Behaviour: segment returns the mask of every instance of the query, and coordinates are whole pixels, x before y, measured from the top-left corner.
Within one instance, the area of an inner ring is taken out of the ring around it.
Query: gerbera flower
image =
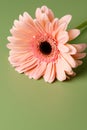
[[[66,30],[72,16],[70,15],[66,15],[59,19],[54,17],[54,15],[51,9],[50,9],[45,6],[40,7],[42,8],[37,8],[35,14],[35,19],[34,19],[26,12],[24,12],[23,16],[19,15],[19,20],[14,20],[14,25],[10,31],[12,35],[13,36],[8,37],[9,42],[11,42],[6,46],[10,49],[9,60],[10,62],[15,68],[19,73],[23,73],[27,75],[31,78],[38,79],[43,76],[43,77],[45,81],[50,83],[57,79],[60,81],[63,81],[70,77],[75,75],[75,73],[72,69],[82,64],[82,62],[80,59],[84,58],[86,55],[86,53],[82,53],[85,49],[87,46],[86,44],[69,44],[69,41],[74,39],[80,34],[80,30],[76,29],[72,29],[68,31]]]

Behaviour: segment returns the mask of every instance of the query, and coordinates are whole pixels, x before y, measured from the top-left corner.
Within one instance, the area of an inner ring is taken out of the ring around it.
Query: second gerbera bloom
[[[61,81],[66,80],[70,76],[74,76],[75,74],[72,69],[82,64],[82,63],[81,59],[85,57],[86,53],[82,53],[85,49],[87,46],[86,44],[69,44],[69,41],[72,40],[77,37],[80,33],[81,32],[77,29],[73,29],[68,31],[66,30],[69,23],[71,19],[71,15],[67,15],[59,19],[58,18],[54,18],[54,14],[53,13],[50,9],[45,6],[40,7],[42,8],[37,8],[35,14],[36,18],[34,19],[27,13],[25,12],[22,17],[20,14],[18,22],[17,20],[14,21],[14,25],[11,30],[11,32],[12,36],[8,37],[9,42],[11,42],[6,46],[10,49],[10,53],[9,60],[10,62],[15,68],[19,73],[24,73],[29,76],[29,78],[39,79],[39,78],[43,76],[45,80],[45,81],[50,83],[54,81],[56,79],[55,78]]]

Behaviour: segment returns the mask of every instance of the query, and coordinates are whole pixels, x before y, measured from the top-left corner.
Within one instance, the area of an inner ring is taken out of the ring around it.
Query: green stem
[[[87,21],[84,22],[75,28],[82,30],[80,29],[83,29],[87,27]]]

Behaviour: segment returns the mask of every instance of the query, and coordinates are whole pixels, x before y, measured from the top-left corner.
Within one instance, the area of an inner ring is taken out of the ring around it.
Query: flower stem
[[[83,29],[87,27],[87,21],[84,22],[75,28],[82,30],[80,29]]]

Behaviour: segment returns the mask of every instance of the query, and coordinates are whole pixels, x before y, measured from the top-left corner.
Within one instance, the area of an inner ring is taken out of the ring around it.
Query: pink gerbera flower
[[[12,35],[13,36],[8,37],[9,42],[11,42],[6,46],[10,49],[10,53],[9,60],[10,62],[16,70],[20,73],[24,73],[29,76],[29,78],[39,79],[42,75],[45,81],[50,83],[57,79],[60,81],[63,81],[70,77],[75,75],[75,73],[72,69],[82,64],[82,62],[80,59],[84,58],[86,55],[86,53],[82,53],[85,49],[87,46],[86,44],[69,44],[69,41],[74,39],[75,38],[80,34],[80,30],[76,29],[73,29],[68,31],[66,30],[69,23],[71,19],[71,15],[66,15],[63,17],[59,19],[58,18],[54,18],[54,14],[53,13],[50,9],[45,6],[40,7],[42,8],[37,8],[35,14],[36,18],[34,19],[26,12],[25,12],[22,17],[20,14],[19,19],[14,21],[14,25],[10,31]]]

